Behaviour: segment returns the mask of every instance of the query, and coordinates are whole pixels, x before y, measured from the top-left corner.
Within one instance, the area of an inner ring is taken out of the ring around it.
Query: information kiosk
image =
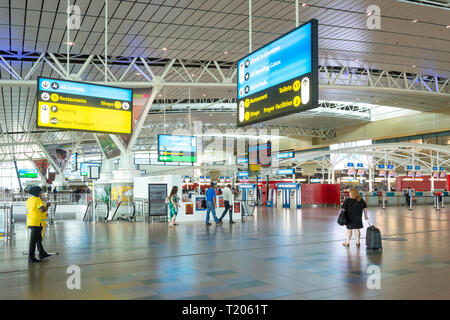
[[[277,183],[277,189],[279,193],[281,190],[281,195],[282,207],[285,208],[301,208],[301,184],[299,183]]]

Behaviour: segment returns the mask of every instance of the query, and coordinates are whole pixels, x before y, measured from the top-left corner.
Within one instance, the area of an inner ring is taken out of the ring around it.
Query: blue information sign
[[[420,170],[420,166],[415,166],[415,170]]]
[[[357,167],[362,168],[364,167],[363,163],[357,163]]]
[[[383,164],[381,164],[377,167],[380,169],[384,169],[385,167],[385,165]]]
[[[347,167],[354,167],[354,163],[347,163]]]
[[[163,162],[189,162],[193,163],[196,162],[197,152],[197,148],[196,137],[192,136],[184,136],[168,135],[158,134],[158,161]]]
[[[389,169],[393,169],[395,167],[391,164],[389,165],[387,165],[388,170]]]
[[[297,28],[238,61],[237,84],[238,109],[237,126],[244,126],[315,108],[318,104],[318,21],[314,19]]]
[[[277,169],[276,171],[276,175],[293,175],[295,173],[295,169],[291,168],[287,169]]]
[[[238,172],[238,178],[243,178],[248,177],[248,171],[242,171]]]
[[[287,159],[294,158],[294,152],[292,151],[288,152],[281,152],[276,154],[276,159]]]
[[[411,166],[407,166],[407,170],[412,170],[413,167]]]

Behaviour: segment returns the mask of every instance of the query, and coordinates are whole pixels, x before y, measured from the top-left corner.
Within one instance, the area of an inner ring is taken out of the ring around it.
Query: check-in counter
[[[366,202],[368,206],[383,206],[383,195],[384,199],[385,206],[401,206],[406,205],[406,197],[403,191],[399,192],[383,192],[380,191],[376,192],[362,192],[360,193],[362,197]],[[427,191],[417,191],[413,193],[412,201],[413,199],[413,205],[434,205],[434,193]],[[444,204],[449,203],[450,199],[450,192],[442,192]]]

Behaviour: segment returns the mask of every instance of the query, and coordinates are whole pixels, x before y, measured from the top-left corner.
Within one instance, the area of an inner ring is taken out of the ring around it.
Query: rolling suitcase
[[[369,221],[369,226],[366,231],[366,245],[367,249],[372,250],[382,250],[382,242],[381,233],[379,229],[372,225],[371,226]]]

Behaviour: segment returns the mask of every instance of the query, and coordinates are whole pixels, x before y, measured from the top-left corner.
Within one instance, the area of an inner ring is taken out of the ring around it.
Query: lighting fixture
[[[416,19],[411,22],[416,23],[420,21]]]
[[[229,53],[226,51],[223,53],[226,55]]]
[[[161,49],[164,51],[165,51],[169,50],[166,48]]]
[[[76,43],[72,42],[65,42],[66,45],[68,45],[72,46]]]

